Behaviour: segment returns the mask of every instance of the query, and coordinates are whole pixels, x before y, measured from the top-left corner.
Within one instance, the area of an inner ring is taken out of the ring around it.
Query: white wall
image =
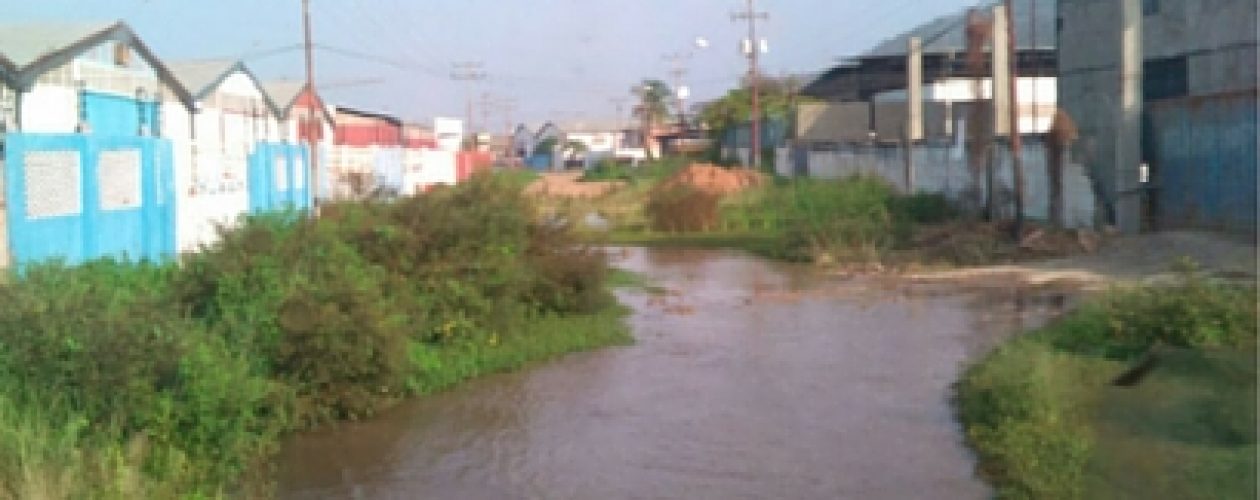
[[[402,195],[409,196],[419,194],[424,191],[427,187],[437,185],[453,185],[457,183],[457,153],[454,151],[409,149],[404,151],[404,171]]]
[[[1016,80],[1017,97],[1020,103],[1019,128],[1025,133],[1043,133],[1049,130],[1053,117],[1052,108],[1058,104],[1058,77],[1021,77]],[[934,82],[924,86],[924,102],[964,102],[993,99],[992,78],[980,79],[978,89],[975,79],[956,78]],[[902,89],[887,91],[874,95],[871,100],[880,103],[906,102],[906,91]]]
[[[40,84],[21,96],[21,124],[23,132],[36,133],[75,133],[78,123],[78,91],[72,87]]]

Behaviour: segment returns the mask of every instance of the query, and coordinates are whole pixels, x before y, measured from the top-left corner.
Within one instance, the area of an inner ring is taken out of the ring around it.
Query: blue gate
[[[1156,102],[1149,105],[1147,113],[1147,148],[1157,189],[1154,201],[1158,222],[1165,227],[1190,227],[1249,232],[1255,232],[1257,218],[1257,121],[1255,92],[1228,95],[1186,98]]]
[[[248,163],[249,205],[252,213],[281,210],[303,210],[311,208],[309,157],[307,148],[303,146],[278,143],[259,143],[249,158]]]
[[[126,259],[157,260],[173,256],[176,248],[174,225],[174,196],[171,143],[161,139],[138,137],[102,137],[78,134],[11,134],[7,136],[5,171],[9,243],[13,260],[18,266],[50,259],[62,259],[71,264],[108,256]]]

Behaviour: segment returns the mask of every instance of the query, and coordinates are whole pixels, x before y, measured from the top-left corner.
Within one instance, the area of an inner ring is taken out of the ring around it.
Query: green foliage
[[[1224,492],[1255,491],[1255,363],[1256,313],[1255,290],[1224,287],[1194,281],[1172,287],[1116,290],[1056,323],[1001,347],[965,373],[957,388],[957,407],[969,442],[979,455],[981,472],[995,484],[1001,498],[1112,498],[1121,490],[1140,497],[1165,494],[1180,498],[1221,498]],[[1136,388],[1115,388],[1110,384],[1142,352],[1156,345],[1185,347],[1161,350],[1152,374]]]
[[[1085,354],[1100,355],[1116,359],[1130,359],[1156,345],[1191,348],[1214,348],[1253,349],[1256,343],[1257,321],[1257,304],[1254,291],[1210,283],[1200,278],[1189,277],[1181,283],[1167,288],[1135,288],[1116,291],[1084,309],[1059,327],[1053,342],[1058,348]]]
[[[840,181],[797,181],[784,188],[777,189],[763,200],[763,210],[777,213],[777,219],[781,221],[782,246],[779,251],[781,257],[796,260],[816,260],[823,256],[856,260],[874,260],[896,244],[899,231],[897,220],[891,206],[896,198],[891,186],[879,179],[868,177],[854,177]]]
[[[889,206],[897,216],[914,224],[940,224],[955,218],[959,215],[957,210],[944,195],[936,194],[917,193],[912,195],[895,197]]]
[[[669,232],[702,232],[715,229],[718,224],[718,204],[720,199],[718,195],[697,190],[684,185],[652,190],[644,210],[651,219],[655,230]]]
[[[751,89],[747,86],[742,86],[728,92],[725,96],[704,106],[700,114],[700,119],[710,130],[723,131],[740,124],[748,122],[751,115]],[[800,86],[800,82],[792,78],[777,79],[764,77],[760,82],[759,104],[762,111],[762,119],[781,119],[791,115],[793,102],[799,102],[803,99],[795,94]]]
[[[177,266],[98,261],[73,268],[54,264],[30,268],[18,281],[0,290],[0,498],[52,497],[135,498],[241,494],[240,481],[257,473],[254,464],[275,449],[282,433],[337,419],[361,419],[404,395],[438,388],[474,375],[515,367],[532,359],[626,340],[606,282],[608,271],[603,253],[579,244],[568,227],[539,221],[516,181],[483,174],[460,186],[412,199],[327,206],[320,220],[291,213],[250,217],[215,244]]]

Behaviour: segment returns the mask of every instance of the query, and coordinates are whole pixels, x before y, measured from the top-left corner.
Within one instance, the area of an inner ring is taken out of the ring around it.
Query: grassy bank
[[[210,248],[179,265],[148,265],[101,261],[75,267],[49,265],[31,268],[12,284],[0,288],[0,498],[203,498],[268,495],[268,460],[284,434],[338,420],[366,418],[402,398],[439,390],[465,379],[573,351],[628,342],[622,311],[608,291],[609,270],[602,254],[579,244],[568,228],[540,222],[516,183],[486,176],[459,187],[400,202],[329,206],[319,221],[291,215],[254,217]]]
[[[980,457],[980,473],[992,482],[1002,498],[1252,498],[1256,496],[1256,290],[1229,288],[1195,281],[1174,288],[1117,290],[1048,327],[1010,342],[967,371],[958,386],[958,409],[970,443]]]
[[[1014,259],[1020,251],[997,226],[964,225],[958,212],[943,196],[926,194],[902,195],[881,179],[860,176],[840,180],[766,179],[758,185],[732,194],[717,194],[704,188],[670,181],[686,164],[678,160],[665,160],[638,167],[609,166],[586,173],[589,180],[617,179],[628,183],[623,189],[594,200],[546,200],[548,209],[580,221],[585,213],[597,213],[609,222],[612,232],[593,234],[614,244],[712,246],[740,248],[776,259],[825,263],[941,264],[946,265],[991,263]]]

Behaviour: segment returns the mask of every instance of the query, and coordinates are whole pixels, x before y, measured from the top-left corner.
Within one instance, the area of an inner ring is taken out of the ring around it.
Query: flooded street
[[[582,499],[705,499],[986,498],[989,489],[973,475],[973,463],[951,411],[950,387],[967,361],[987,351],[1009,333],[1038,324],[1062,307],[1062,296],[1001,290],[963,292],[950,285],[910,285],[894,281],[823,275],[814,268],[776,264],[735,252],[708,250],[631,250],[618,258],[618,265],[644,274],[667,293],[621,292],[622,300],[632,307],[636,345],[570,356],[517,373],[491,376],[403,405],[371,421],[298,436],[288,441],[280,459],[281,498]]]

